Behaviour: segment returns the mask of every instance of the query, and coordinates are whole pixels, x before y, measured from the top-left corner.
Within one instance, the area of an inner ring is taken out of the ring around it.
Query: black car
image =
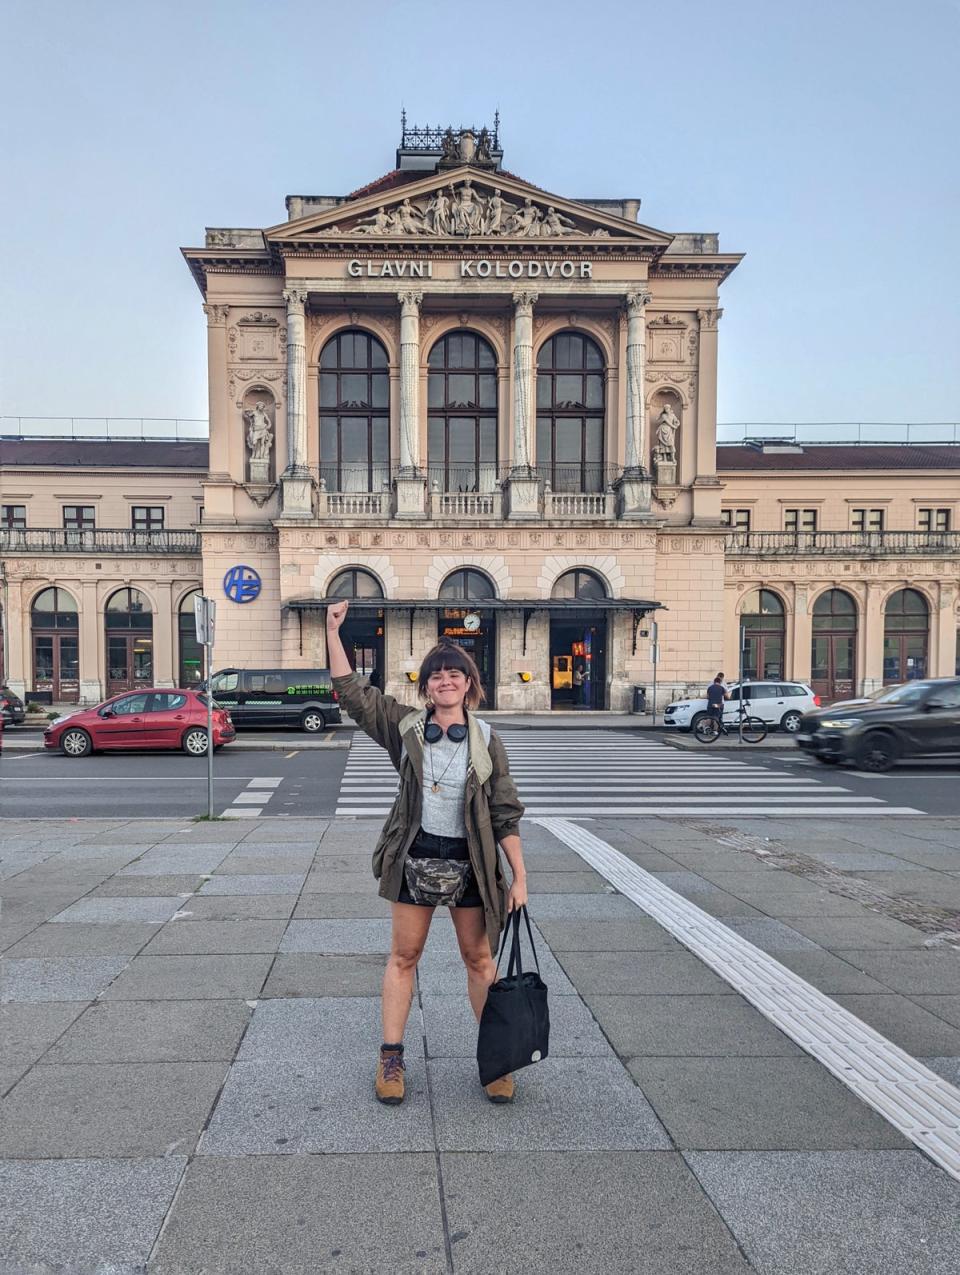
[[[960,753],[960,677],[913,681],[892,687],[875,699],[840,704],[804,715],[794,739],[798,746],[826,764],[850,763],[866,771],[886,771],[901,759]]]
[[[25,719],[25,707],[22,700],[5,686],[0,686],[0,714],[4,726],[21,725]]]
[[[231,668],[214,672],[212,679],[213,693],[217,704],[228,710],[235,727],[268,726],[297,727],[312,734],[341,721],[340,708],[328,669],[235,669]]]

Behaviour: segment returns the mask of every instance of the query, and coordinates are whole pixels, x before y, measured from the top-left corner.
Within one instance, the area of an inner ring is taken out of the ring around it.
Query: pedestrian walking
[[[373,853],[373,874],[380,882],[379,893],[392,904],[392,939],[382,990],[383,1035],[375,1082],[376,1097],[385,1104],[401,1103],[405,1093],[403,1037],[413,994],[414,977],[436,906],[449,907],[466,972],[469,1000],[479,1022],[496,969],[494,957],[507,914],[527,903],[526,875],[518,826],[523,813],[503,745],[488,724],[473,713],[484,698],[480,675],[471,654],[451,643],[439,643],[423,659],[417,681],[420,710],[400,703],[352,672],[339,632],[349,606],[345,600],[327,608],[327,644],[333,685],[342,704],[361,729],[386,750],[399,774],[399,790]],[[484,1086],[490,1101],[511,1102],[516,1088],[510,1073]],[[502,874],[498,843],[509,861],[513,880],[508,892]]]
[[[707,706],[707,715],[721,722],[723,715],[723,704],[731,697],[725,685],[725,674],[721,671],[717,675],[706,691]]]

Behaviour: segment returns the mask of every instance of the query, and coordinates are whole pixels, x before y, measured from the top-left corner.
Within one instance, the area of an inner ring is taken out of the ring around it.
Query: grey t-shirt
[[[424,830],[438,836],[465,837],[464,804],[469,747],[467,739],[455,744],[445,736],[434,744],[424,743],[424,754],[421,825]],[[438,792],[433,791],[434,782],[440,787]]]

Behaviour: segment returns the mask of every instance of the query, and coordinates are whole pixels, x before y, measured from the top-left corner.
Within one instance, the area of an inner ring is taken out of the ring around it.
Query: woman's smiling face
[[[442,668],[429,676],[427,686],[429,697],[435,706],[447,708],[461,707],[471,684],[470,678],[458,669]]]

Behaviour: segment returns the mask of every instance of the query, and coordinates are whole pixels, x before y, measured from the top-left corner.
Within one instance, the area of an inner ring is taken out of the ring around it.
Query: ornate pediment
[[[595,239],[630,240],[663,250],[673,237],[573,201],[554,196],[502,174],[480,172],[472,166],[438,174],[391,192],[389,196],[371,196],[265,231],[268,240],[281,246],[284,241],[354,237],[364,241],[483,241],[487,240],[544,241]]]

